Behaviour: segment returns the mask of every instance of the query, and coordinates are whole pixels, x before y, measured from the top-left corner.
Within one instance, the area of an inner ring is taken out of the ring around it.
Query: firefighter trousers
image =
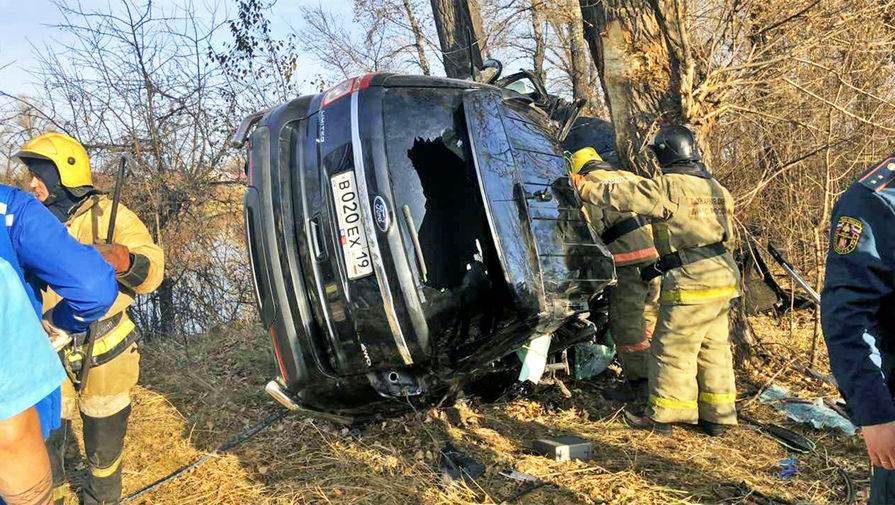
[[[79,414],[83,422],[83,437],[90,476],[84,488],[84,505],[119,503],[121,493],[122,457],[128,419],[130,412],[130,391],[137,382],[139,374],[139,355],[136,345],[132,345],[121,354],[103,365],[93,367],[89,372],[85,386],[79,395],[70,380],[64,381],[62,389],[62,407],[63,427],[50,433],[47,443],[54,479],[54,500],[61,505],[65,493],[66,481],[64,463],[64,455],[72,419]]]
[[[640,277],[640,268],[634,265],[616,267],[618,284],[609,291],[609,328],[612,338],[616,345],[626,379],[631,382],[648,378],[648,369],[650,338],[654,324],[650,324],[646,310],[647,306],[658,298],[659,278],[651,282],[643,281]]]
[[[699,419],[714,423],[730,425],[736,424],[735,401],[736,397],[735,382],[728,331],[728,316],[730,303],[727,299],[718,302],[688,305],[660,305],[659,316],[651,347],[651,357],[649,371],[650,394],[647,415],[656,422],[696,424]]]

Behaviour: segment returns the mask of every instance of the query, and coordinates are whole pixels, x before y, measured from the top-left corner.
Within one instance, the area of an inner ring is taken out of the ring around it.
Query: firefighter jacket
[[[613,255],[616,266],[640,265],[655,262],[659,256],[653,241],[652,229],[647,219],[638,216],[632,212],[621,212],[608,207],[596,205],[588,201],[583,206],[585,217],[596,235],[600,237]],[[614,169],[606,163],[601,163],[583,175],[586,181],[597,183],[610,184],[629,181],[639,181],[644,179],[630,172]]]
[[[895,156],[895,154],[867,172],[843,194],[834,207],[824,286],[821,297],[821,317],[823,331],[829,353],[831,368],[855,423],[862,426],[881,424],[895,420],[895,403],[892,398],[895,354],[895,240]]]
[[[733,233],[733,199],[728,191],[703,170],[688,165],[668,167],[663,175],[648,179],[601,183],[590,182],[580,177],[573,177],[582,200],[595,205],[609,207],[619,212],[630,212],[652,218],[655,245],[662,258],[677,256],[686,264],[663,272],[660,300],[662,304],[695,304],[726,301],[739,296],[740,274],[730,252],[701,258],[707,246],[728,245]]]
[[[128,337],[136,327],[125,311],[134,301],[135,294],[145,294],[153,291],[162,283],[164,272],[164,254],[161,248],[155,244],[149,232],[138,216],[122,204],[118,206],[114,236],[108,242],[106,236],[109,224],[112,202],[106,195],[98,194],[87,198],[75,212],[66,224],[71,235],[83,244],[115,243],[127,246],[131,256],[130,270],[117,275],[119,293],[112,307],[100,320],[97,332],[100,337],[94,345],[94,355],[98,356],[108,352],[124,350],[129,344]],[[59,296],[52,290],[47,292],[44,301],[44,311],[56,306]]]

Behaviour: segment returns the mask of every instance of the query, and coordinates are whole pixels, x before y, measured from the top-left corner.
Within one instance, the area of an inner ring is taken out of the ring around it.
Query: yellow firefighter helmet
[[[572,156],[570,161],[571,167],[571,172],[575,174],[579,173],[583,166],[592,161],[598,163],[604,161],[593,147],[587,147],[577,150]]]
[[[76,188],[86,186],[92,186],[91,169],[88,155],[82,144],[75,139],[67,135],[55,132],[48,132],[30,140],[25,145],[15,156],[20,158],[24,161],[28,158],[48,159],[54,163],[59,173],[61,185],[67,188]]]

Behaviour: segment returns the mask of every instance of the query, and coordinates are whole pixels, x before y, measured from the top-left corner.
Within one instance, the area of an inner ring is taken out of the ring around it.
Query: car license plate
[[[341,246],[345,260],[348,276],[350,280],[358,279],[372,274],[373,270],[366,233],[360,208],[361,202],[357,193],[355,175],[353,171],[347,171],[334,175],[331,179],[331,183],[336,207]]]

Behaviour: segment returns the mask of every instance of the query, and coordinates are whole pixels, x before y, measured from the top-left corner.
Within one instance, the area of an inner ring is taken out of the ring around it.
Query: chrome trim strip
[[[365,205],[361,205],[360,209],[368,232],[368,245],[375,274],[383,301],[383,307],[398,350],[406,366],[414,363],[399,323],[384,266],[376,234],[377,227],[374,222],[372,214],[367,210]],[[370,200],[364,165],[364,159],[359,130],[358,107],[358,94],[356,90],[351,96],[351,129],[355,176],[358,194],[361,202],[369,204]]]
[[[339,424],[350,425],[354,423],[355,419],[350,417],[314,411],[303,407],[293,399],[291,395],[286,391],[277,379],[269,381],[265,387],[265,392],[269,394],[275,401],[289,410],[294,412],[298,412],[312,417],[329,421]]]
[[[329,312],[328,300],[324,292],[321,272],[318,258],[310,258],[311,270],[311,274],[315,280],[317,294],[319,298],[325,324],[326,324],[326,330],[333,339],[337,341],[338,337]],[[311,218],[309,218],[308,198],[307,197],[303,171],[304,167],[301,163],[302,172],[297,175],[300,179],[300,186],[302,199],[303,219],[304,217],[303,230],[310,250],[313,250],[313,242],[314,238],[311,229]],[[309,313],[306,331],[310,332],[311,317]],[[320,166],[318,170],[325,170],[324,166]],[[301,147],[300,155],[303,156],[303,147]],[[346,291],[346,300],[347,298],[347,289]]]
[[[283,390],[283,389],[277,381],[271,380],[266,385],[265,390],[273,399],[286,408],[293,411],[297,411],[302,408],[287,394]]]

